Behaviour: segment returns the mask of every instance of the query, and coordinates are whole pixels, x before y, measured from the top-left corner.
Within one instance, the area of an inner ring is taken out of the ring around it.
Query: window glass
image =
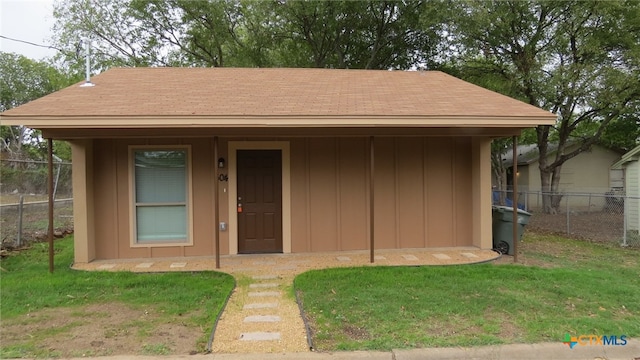
[[[165,242],[183,242],[188,240],[187,227],[187,181],[188,177],[187,168],[187,150],[137,150],[133,152],[134,158],[134,192],[136,231],[136,243]]]

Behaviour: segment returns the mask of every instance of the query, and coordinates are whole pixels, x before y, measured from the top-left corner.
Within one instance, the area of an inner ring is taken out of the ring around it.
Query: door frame
[[[280,150],[282,159],[282,241],[283,248],[282,253],[291,253],[291,208],[290,149],[290,145],[288,141],[228,141],[228,174],[229,178],[228,182],[229,192],[228,210],[229,218],[229,254],[234,255],[238,254],[238,243],[237,198],[237,150]]]

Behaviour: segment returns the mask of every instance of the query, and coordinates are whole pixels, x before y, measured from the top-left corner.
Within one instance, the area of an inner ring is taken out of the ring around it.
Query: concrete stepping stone
[[[467,252],[464,252],[460,254],[463,256],[469,258],[478,258],[478,256],[476,254]]]
[[[445,254],[439,253],[434,253],[436,254],[431,254],[438,259],[443,260],[447,260],[451,259],[451,257]]]
[[[295,265],[283,265],[285,266],[281,266],[275,267],[275,270],[296,270],[299,268]]]
[[[343,262],[351,261],[351,258],[347,256],[339,256],[335,258],[339,261],[345,261]]]
[[[278,287],[279,285],[275,283],[258,283],[254,284],[250,284],[249,287],[250,288],[254,289],[257,288],[271,288]]]
[[[293,261],[288,261],[288,264],[291,265],[301,265],[308,264],[312,261],[308,260],[291,260]]]
[[[280,296],[280,292],[275,291],[273,292],[249,292],[248,295],[250,297],[278,297]]]
[[[117,265],[113,264],[104,264],[99,266],[98,265],[97,269],[111,269],[115,267]]]
[[[276,275],[255,275],[257,276],[252,276],[252,279],[257,280],[269,280],[276,279],[279,277]]]
[[[149,268],[155,263],[151,262],[144,262],[146,263],[141,263],[137,265],[136,264],[136,268]]]
[[[229,271],[233,273],[238,273],[249,272],[256,271],[256,269],[254,268],[242,267],[244,268],[234,268]]]
[[[274,265],[277,263],[274,261],[254,261],[253,264],[256,265]]]
[[[408,254],[406,255],[402,255],[402,257],[406,260],[415,261],[419,259],[414,255]]]
[[[280,340],[281,336],[279,332],[249,332],[247,333],[242,333],[240,336],[240,340],[245,341],[269,341]]]
[[[186,266],[188,264],[186,263],[172,263],[170,266],[170,268],[182,268]]]
[[[280,316],[272,315],[252,315],[244,318],[243,322],[247,323],[268,322],[280,322],[281,320]]]
[[[272,308],[276,308],[278,307],[278,303],[249,303],[251,304],[246,304],[243,306],[243,310],[250,309],[261,309]]]

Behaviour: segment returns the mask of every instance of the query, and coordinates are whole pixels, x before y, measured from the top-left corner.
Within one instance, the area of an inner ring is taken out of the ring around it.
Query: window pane
[[[137,203],[155,203],[178,202],[186,202],[186,161],[187,155],[185,150],[179,150],[175,151],[135,151],[135,191]]]
[[[186,206],[152,206],[150,207],[137,207],[136,217],[137,223],[137,239],[139,243],[146,242],[162,242],[160,241],[174,242],[178,240],[186,241],[187,237],[187,225]]]

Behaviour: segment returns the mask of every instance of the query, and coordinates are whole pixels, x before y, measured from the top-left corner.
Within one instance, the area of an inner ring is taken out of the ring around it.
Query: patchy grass
[[[521,245],[523,264],[507,264],[505,258],[498,264],[427,267],[370,267],[315,270],[299,275],[295,281],[295,289],[300,292],[306,314],[312,325],[315,346],[320,350],[387,350],[395,348],[465,346],[510,343],[558,342],[566,334],[624,334],[630,337],[640,336],[640,301],[639,252],[606,245],[589,243],[552,236],[528,235]]]
[[[197,335],[190,339],[183,339],[190,342],[192,351],[203,351],[211,328],[227,297],[234,287],[234,280],[230,275],[216,272],[182,273],[160,273],[146,274],[122,272],[91,272],[75,271],[70,269],[73,257],[73,238],[56,241],[55,271],[52,275],[48,273],[47,243],[36,243],[28,250],[13,254],[0,263],[2,269],[0,298],[1,302],[0,315],[3,323],[0,350],[0,358],[11,357],[50,357],[75,355],[68,349],[60,349],[54,339],[86,336],[85,332],[95,332],[94,336],[86,341],[94,346],[94,352],[108,341],[125,338],[148,345],[140,348],[140,354],[158,354],[171,353],[167,344],[156,341],[165,339],[175,329]],[[125,312],[121,326],[111,326],[111,320]],[[54,344],[47,348],[40,345],[52,340]],[[109,354],[107,348],[99,350],[96,354]],[[21,336],[20,332],[27,332],[30,336]],[[57,315],[65,313],[64,320]]]

